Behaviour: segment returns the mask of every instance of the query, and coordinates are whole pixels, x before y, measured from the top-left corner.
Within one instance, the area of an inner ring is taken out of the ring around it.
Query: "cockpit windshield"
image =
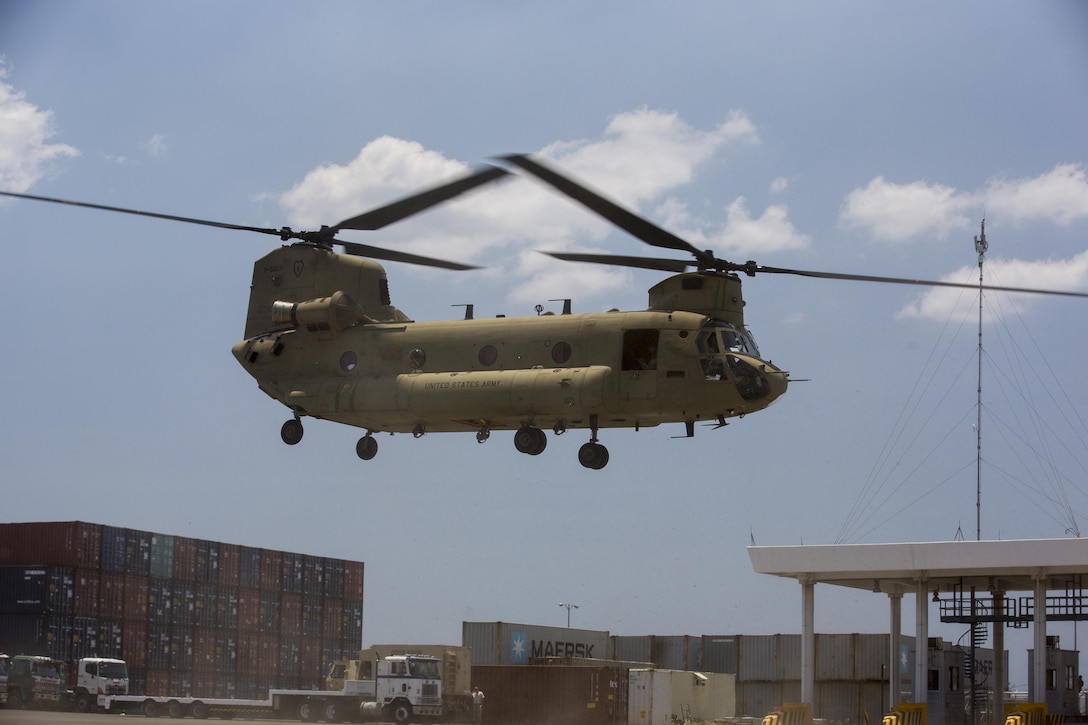
[[[759,352],[750,334],[745,330],[741,329],[730,323],[719,320],[711,319],[706,322],[699,334],[697,342],[699,354],[715,356],[733,352],[759,357]]]

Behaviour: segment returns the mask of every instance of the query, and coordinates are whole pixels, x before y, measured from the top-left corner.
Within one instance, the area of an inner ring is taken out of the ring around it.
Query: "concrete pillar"
[[[889,650],[888,657],[889,667],[888,698],[888,710],[900,704],[902,685],[901,640],[901,616],[902,594],[897,592],[888,594],[890,615],[889,630]]]
[[[1032,702],[1037,703],[1046,703],[1046,665],[1047,661],[1046,644],[1046,571],[1041,569],[1038,573],[1033,571],[1035,584],[1034,591],[1034,610],[1033,633],[1034,637],[1033,678],[1033,688],[1029,695]]]
[[[1003,710],[1004,696],[1004,683],[1007,678],[1004,665],[1005,637],[1005,622],[996,620],[993,624],[993,640],[994,662],[993,672],[994,686],[992,696],[991,719],[991,725],[1003,725],[1005,719]],[[995,614],[1002,615],[1005,592],[1000,590],[994,592]]]
[[[927,703],[928,665],[928,608],[929,602],[928,581],[927,577],[921,577],[917,580],[916,595],[915,645],[916,653],[913,681],[914,702],[921,703]]]
[[[815,712],[815,657],[814,608],[814,581],[812,577],[805,576],[799,578],[802,588],[801,669],[801,701],[809,704],[815,717],[819,714]]]

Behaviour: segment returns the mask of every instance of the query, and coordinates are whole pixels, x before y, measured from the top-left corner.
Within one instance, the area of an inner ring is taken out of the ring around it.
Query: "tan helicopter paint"
[[[375,431],[400,432],[457,431],[524,427],[588,427],[595,415],[600,428],[654,426],[660,423],[723,419],[763,409],[786,390],[786,374],[756,357],[733,352],[727,356],[745,363],[765,381],[763,393],[745,399],[731,379],[707,379],[696,342],[712,305],[721,305],[714,318],[741,322],[740,282],[731,276],[675,275],[650,292],[677,304],[688,293],[698,311],[645,311],[418,322],[411,322],[389,303],[382,266],[372,261],[302,246],[282,247],[256,263],[247,332],[259,331],[234,347],[235,355],[264,391],[300,414],[323,418]],[[656,340],[654,360],[624,359],[624,335],[632,332]],[[484,346],[493,346],[493,361],[484,354]]]

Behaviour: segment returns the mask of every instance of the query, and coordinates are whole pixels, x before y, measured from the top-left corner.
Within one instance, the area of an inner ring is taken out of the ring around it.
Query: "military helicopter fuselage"
[[[280,430],[282,441],[294,445],[303,437],[302,417],[321,418],[366,429],[355,448],[360,458],[371,459],[378,453],[375,433],[475,432],[481,444],[496,430],[512,430],[516,449],[534,456],[546,449],[548,427],[557,435],[575,427],[590,430],[590,438],[578,451],[579,463],[590,469],[604,468],[610,456],[597,437],[601,429],[649,427],[671,422],[684,422],[688,438],[702,420],[726,426],[728,419],[765,409],[786,392],[790,375],[762,357],[744,323],[741,275],[774,274],[814,278],[1087,297],[1086,292],[1004,287],[774,267],[722,259],[665,230],[533,157],[512,154],[501,161],[542,181],[648,245],[669,250],[674,256],[656,257],[568,252],[545,252],[561,260],[672,272],[649,290],[648,309],[571,315],[569,301],[561,314],[474,319],[416,322],[392,305],[385,270],[375,259],[464,271],[472,266],[341,239],[342,231],[375,231],[511,174],[492,165],[315,231],[258,227],[4,191],[0,195],[275,236],[285,244],[255,262],[244,339],[233,346],[233,354],[264,391],[293,411]]]
[[[480,443],[494,430],[514,430],[517,449],[535,455],[546,446],[545,427],[559,434],[571,428],[590,428],[592,450],[579,455],[593,469],[607,453],[596,442],[598,428],[654,426],[669,422],[717,421],[761,410],[786,392],[787,374],[761,358],[741,316],[740,280],[733,274],[689,273],[672,276],[651,289],[650,310],[415,322],[391,305],[385,273],[377,262],[302,244],[280,247],[255,263],[245,340],[234,345],[234,355],[265,392],[291,409],[297,418],[284,425],[283,439],[291,444],[301,437],[300,416],[313,416],[367,429],[357,451],[365,459],[377,451],[372,435],[379,432],[422,434],[441,431],[476,431]]]

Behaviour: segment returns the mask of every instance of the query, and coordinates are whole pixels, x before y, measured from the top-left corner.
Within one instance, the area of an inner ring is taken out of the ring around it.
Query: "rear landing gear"
[[[300,442],[303,437],[304,431],[301,421],[296,417],[285,422],[281,428],[281,438],[286,445],[295,445]]]

